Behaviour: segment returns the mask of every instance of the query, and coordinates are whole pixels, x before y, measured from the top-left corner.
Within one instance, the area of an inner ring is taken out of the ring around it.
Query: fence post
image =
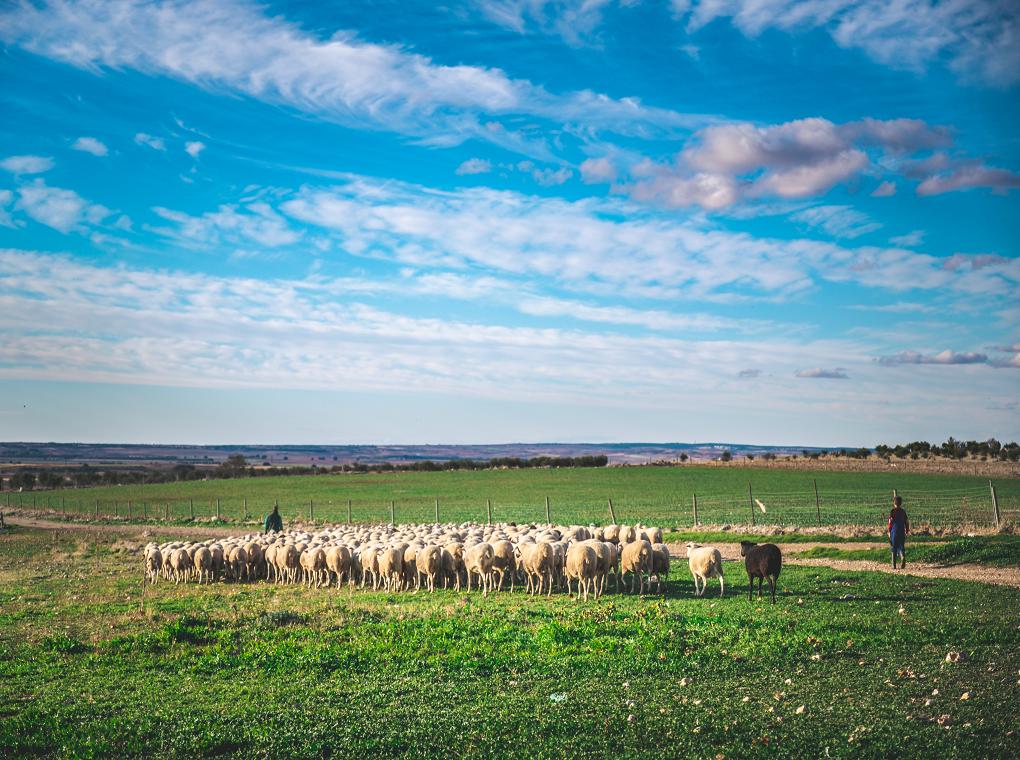
[[[989,480],[989,485],[993,508],[993,519],[995,528],[999,528],[1001,517],[995,489],[991,480]]]
[[[751,525],[754,526],[755,524],[755,517],[753,495],[751,482],[749,481],[748,485],[749,503],[751,518]]]
[[[487,517],[487,525],[491,525],[492,523],[491,499],[486,499]]]
[[[439,510],[439,499],[438,496],[435,500],[435,522],[437,525],[440,523]]]
[[[95,500],[95,516],[97,520],[99,516],[99,499]]]
[[[395,503],[392,499],[390,502],[390,525],[395,525]]]
[[[696,527],[700,525],[698,510],[698,503],[696,493],[693,493],[693,516],[694,526]]]
[[[310,499],[309,504],[309,520],[314,522],[314,504],[312,499]]]
[[[613,526],[617,524],[617,522],[614,507],[611,499],[608,499],[608,506]]]
[[[248,519],[247,499],[245,495],[243,498],[243,520],[246,522]]]
[[[348,524],[352,524],[352,500],[348,498],[347,507],[347,520]]]
[[[816,504],[816,521],[818,526],[821,526],[820,511],[820,501],[818,489],[817,484],[817,480],[813,479],[814,492]]]
[[[550,501],[548,495],[545,498],[545,506],[547,523],[551,525]]]
[[[189,501],[190,519],[194,520],[195,515],[194,514],[194,506],[193,499],[192,497]]]
[[[143,520],[147,520],[147,503],[143,501],[142,503],[143,515]]]
[[[216,515],[217,522],[220,518],[220,510],[221,506],[219,497],[216,500]]]
[[[127,505],[127,510],[128,516],[127,514],[129,521],[132,517],[132,504],[131,500],[128,500]]]

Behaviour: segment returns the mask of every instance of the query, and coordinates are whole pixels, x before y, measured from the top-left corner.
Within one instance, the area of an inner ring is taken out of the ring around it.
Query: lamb
[[[634,593],[635,580],[639,580],[639,593],[644,594],[646,575],[651,571],[651,564],[652,546],[648,541],[640,540],[623,544],[621,555],[621,575],[631,572],[631,593]]]
[[[671,559],[668,546],[660,542],[652,544],[652,563],[651,572],[656,575],[657,593],[663,593],[664,589],[664,579],[668,580]]]
[[[577,580],[578,584],[577,598],[581,599],[583,592],[583,599],[587,601],[589,589],[595,582],[595,576],[598,564],[598,556],[592,546],[587,543],[576,543],[571,545],[566,555],[565,573],[568,596],[571,592],[571,580]],[[595,585],[595,594],[597,599],[598,586]]]
[[[209,548],[202,546],[197,549],[192,559],[194,567],[194,571],[199,584],[205,582],[212,583],[213,579],[213,555]]]
[[[427,587],[430,593],[435,592],[435,583],[437,575],[441,571],[443,551],[439,546],[429,545],[418,551],[415,556],[416,570],[416,593],[420,586],[420,579],[424,574]]]
[[[353,578],[351,572],[351,568],[352,556],[350,550],[345,546],[331,546],[326,552],[326,566],[329,572],[335,575],[337,588],[340,588],[343,582],[348,582],[353,584]]]
[[[502,589],[504,578],[509,574],[510,582],[510,592],[513,592],[517,566],[513,543],[508,540],[496,540],[492,545],[494,554],[493,561],[493,572],[498,576],[497,591]]]
[[[157,546],[150,546],[146,548],[144,556],[145,576],[149,583],[156,583],[163,565],[163,556]]]
[[[175,585],[183,581],[186,582],[193,565],[191,557],[184,548],[174,550],[171,554],[169,565]]]
[[[320,548],[309,548],[301,553],[300,558],[301,567],[304,573],[303,583],[310,587],[314,586],[317,587],[321,585],[326,571],[326,561],[325,552]]]
[[[386,591],[397,591],[402,589],[404,568],[403,563],[404,549],[400,547],[393,547],[382,550],[378,555],[378,572]]]
[[[544,541],[539,543],[520,545],[521,559],[521,565],[527,577],[529,594],[542,593],[543,581],[548,583],[548,597],[552,594],[553,552],[552,545]]]
[[[483,596],[487,596],[491,582],[491,577],[494,558],[493,547],[487,543],[479,543],[466,550],[464,554],[464,563],[467,576],[468,591],[472,590],[472,574],[478,574],[483,592]]]
[[[759,545],[753,542],[741,541],[741,556],[745,557],[745,565],[749,580],[749,600],[752,599],[752,592],[755,578],[758,578],[758,598],[761,598],[763,579],[767,579],[770,587],[771,603],[775,605],[775,588],[782,564],[782,552],[776,544],[765,544]]]
[[[689,568],[694,579],[696,596],[703,596],[706,590],[708,578],[718,577],[720,582],[720,598],[724,595],[725,584],[721,553],[716,547],[704,547],[694,543],[687,543],[687,555],[689,559]]]

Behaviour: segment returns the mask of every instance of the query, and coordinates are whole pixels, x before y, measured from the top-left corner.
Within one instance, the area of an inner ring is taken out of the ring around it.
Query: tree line
[[[251,466],[243,455],[235,454],[216,466],[202,467],[190,464],[178,464],[168,468],[99,468],[84,464],[79,467],[27,469],[17,469],[6,483],[11,490],[49,490],[68,487],[81,488],[97,486],[154,484],[203,480],[254,477],[274,477],[298,475],[322,475],[342,473],[396,472],[428,472],[464,470],[547,468],[591,468],[608,466],[607,455],[587,455],[575,457],[556,457],[542,456],[530,458],[504,457],[482,460],[463,459],[459,460],[369,463],[356,462],[323,467],[313,464],[308,466],[258,467]],[[0,478],[0,489],[4,485]]]

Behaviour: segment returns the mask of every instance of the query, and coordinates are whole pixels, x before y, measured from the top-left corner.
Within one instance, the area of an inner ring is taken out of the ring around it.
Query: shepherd
[[[902,507],[902,498],[897,494],[893,500],[893,508],[890,513],[887,530],[890,540],[892,555],[892,568],[897,569],[897,556],[900,560],[900,569],[905,568],[905,540],[910,531],[907,513]]]
[[[273,511],[265,518],[264,527],[264,533],[277,532],[282,532],[283,528],[282,518],[280,514],[278,505],[275,505]]]

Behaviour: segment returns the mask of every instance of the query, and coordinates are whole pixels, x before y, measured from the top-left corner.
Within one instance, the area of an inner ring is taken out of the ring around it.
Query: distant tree
[[[728,462],[732,461],[732,454],[728,449],[722,452],[720,459],[724,462]]]
[[[689,455],[686,453],[681,453],[679,458],[681,462],[687,462],[689,459]]]
[[[755,458],[755,456],[754,455],[749,453],[750,454],[746,454],[746,458],[748,462],[753,462]]]
[[[30,490],[34,488],[36,481],[36,476],[33,472],[25,470],[19,470],[10,478],[12,490]]]

